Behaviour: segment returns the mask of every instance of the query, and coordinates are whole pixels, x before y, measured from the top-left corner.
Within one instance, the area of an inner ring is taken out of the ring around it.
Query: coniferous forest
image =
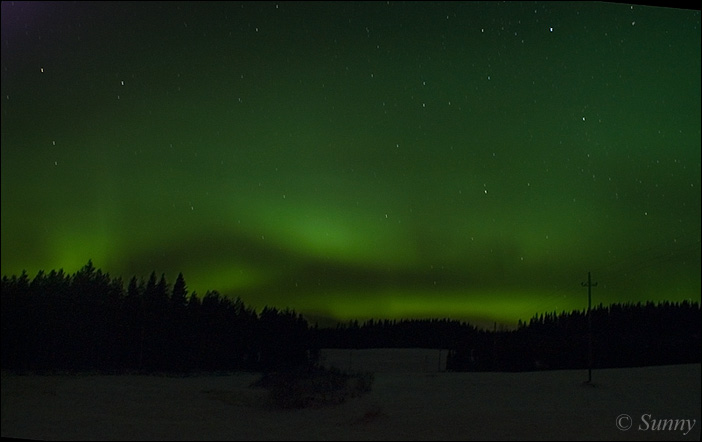
[[[112,278],[89,263],[73,275],[67,275],[63,271],[39,272],[31,282],[26,274],[2,279],[2,368],[17,370],[96,370],[110,372],[138,371],[143,372],[186,372],[248,369],[253,370],[278,369],[303,363],[307,360],[310,338],[307,322],[299,315],[291,311],[265,307],[259,314],[238,299],[231,300],[211,290],[201,297],[194,293],[188,293],[183,275],[179,274],[173,286],[169,285],[163,274],[159,279],[153,271],[146,282],[132,277],[125,288],[121,278]]]
[[[209,290],[203,296],[189,292],[182,273],[172,285],[152,271],[147,281],[133,277],[127,282],[96,269],[90,261],[73,275],[59,271],[40,272],[32,279],[25,273],[2,278],[0,295],[2,318],[2,369],[39,372],[94,370],[107,373],[144,372],[188,373],[241,370],[274,371],[315,364],[321,348],[433,348],[448,349],[447,369],[457,371],[519,371],[545,369],[587,368],[590,341],[593,368],[699,363],[701,358],[700,329],[701,325],[700,304],[691,302],[601,305],[592,309],[590,318],[582,311],[535,315],[528,323],[521,322],[516,330],[481,330],[467,323],[446,319],[416,320],[369,320],[362,324],[354,321],[331,328],[311,327],[302,315],[291,310],[266,307],[257,312],[238,299],[231,299]]]

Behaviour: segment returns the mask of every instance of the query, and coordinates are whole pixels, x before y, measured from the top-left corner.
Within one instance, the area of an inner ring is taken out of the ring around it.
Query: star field
[[[585,308],[587,294],[580,284],[591,270],[598,283],[594,303],[700,299],[700,11],[608,3],[385,2],[239,3],[2,3],[2,274],[60,268],[73,272],[89,260],[112,275],[165,273],[171,282],[182,270],[191,291],[217,290],[259,308],[265,305],[288,306],[314,318],[442,317],[511,324],[540,312]]]

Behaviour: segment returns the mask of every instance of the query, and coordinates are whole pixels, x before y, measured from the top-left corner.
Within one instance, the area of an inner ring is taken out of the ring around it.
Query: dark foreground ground
[[[336,406],[297,410],[272,410],[266,404],[266,391],[249,388],[249,384],[259,378],[257,374],[240,373],[223,376],[171,377],[131,375],[80,375],[52,376],[2,374],[2,436],[54,440],[133,440],[156,439],[181,440],[304,439],[308,440],[351,439],[378,440],[480,440],[484,439],[593,440],[700,440],[701,390],[701,365],[690,365],[600,370],[593,373],[594,385],[582,385],[588,374],[583,370],[516,373],[377,372],[371,393]]]

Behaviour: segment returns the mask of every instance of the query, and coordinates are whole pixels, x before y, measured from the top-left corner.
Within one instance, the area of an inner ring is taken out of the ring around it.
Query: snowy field
[[[281,439],[330,440],[480,440],[484,439],[601,440],[700,440],[701,365],[694,365],[598,370],[593,372],[594,385],[582,385],[587,376],[586,370],[520,373],[451,373],[438,371],[439,350],[426,353],[434,358],[435,371],[380,370],[376,373],[372,393],[337,406],[302,410],[272,410],[265,406],[265,391],[247,387],[258,374],[240,374],[183,378],[133,375],[25,376],[2,373],[2,437],[61,440],[243,440]],[[342,364],[349,363],[349,351],[331,351],[326,360],[338,357]],[[430,360],[415,350],[408,357],[429,368]],[[659,419],[667,419],[665,428],[658,429]],[[357,362],[366,356],[355,354]],[[632,427],[624,431],[616,425]]]
[[[347,371],[369,371],[375,373],[427,373],[445,371],[448,350],[426,349],[392,349],[386,348],[382,349],[322,349],[320,356],[320,363],[327,367],[335,367]]]

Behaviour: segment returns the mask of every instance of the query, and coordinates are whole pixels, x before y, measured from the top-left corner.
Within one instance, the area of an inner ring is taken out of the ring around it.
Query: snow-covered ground
[[[519,373],[376,372],[372,393],[333,407],[297,410],[272,410],[264,405],[266,391],[247,387],[258,374],[211,375],[185,378],[129,375],[29,376],[2,374],[2,437],[65,440],[112,439],[130,440],[161,439],[178,440],[301,439],[430,440],[439,439],[468,440],[495,439],[600,440],[700,440],[701,388],[701,365],[693,365],[597,370],[593,372],[594,385],[582,385],[587,376],[586,370]],[[654,430],[660,419],[667,419],[665,429]],[[616,426],[632,426],[624,432]],[[438,349],[431,353],[440,361]],[[690,431],[688,421],[695,424]]]
[[[332,366],[347,371],[369,371],[375,373],[425,373],[445,371],[448,350],[414,348],[404,349],[382,348],[380,349],[322,349],[320,356],[320,363],[328,368]]]

